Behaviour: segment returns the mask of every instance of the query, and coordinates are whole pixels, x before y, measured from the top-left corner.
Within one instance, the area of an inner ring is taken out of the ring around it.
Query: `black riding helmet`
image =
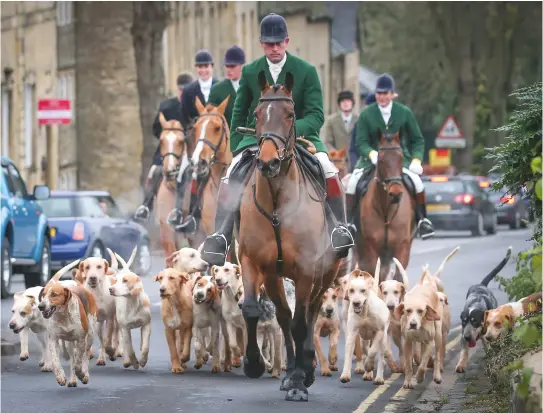
[[[339,105],[342,100],[351,100],[353,103],[354,104],[355,102],[353,93],[351,91],[345,90],[347,91],[343,91],[339,92],[337,100],[338,104]]]
[[[284,41],[288,36],[287,25],[285,19],[281,16],[274,13],[270,13],[262,19],[260,26],[260,41],[263,43],[279,43]]]
[[[213,64],[213,61],[211,53],[207,50],[205,49],[201,49],[203,50],[198,51],[195,56],[195,65],[204,65]]]

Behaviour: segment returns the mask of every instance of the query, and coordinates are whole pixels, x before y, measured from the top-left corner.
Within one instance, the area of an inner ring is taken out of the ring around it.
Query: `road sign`
[[[39,125],[43,125],[70,124],[72,116],[71,105],[71,101],[66,99],[40,99],[38,102],[38,117]]]
[[[435,142],[436,148],[466,148],[466,142],[464,136],[454,118],[452,115],[448,116],[440,130],[437,135]]]
[[[451,151],[448,149],[429,149],[429,162],[430,166],[435,167],[446,167],[450,166],[451,162]]]

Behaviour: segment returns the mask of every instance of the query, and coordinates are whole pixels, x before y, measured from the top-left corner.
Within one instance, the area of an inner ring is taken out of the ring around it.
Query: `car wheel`
[[[51,260],[50,245],[48,238],[44,238],[44,239],[40,261],[30,272],[25,273],[25,287],[28,288],[36,286],[45,286],[50,278],[50,267],[51,269],[50,260]]]
[[[137,254],[135,259],[134,266],[137,274],[141,276],[145,276],[149,273],[151,269],[152,259],[151,250],[149,240],[145,239],[145,240],[141,242],[138,246]]]
[[[498,224],[497,225],[498,219],[497,215],[495,212],[492,216],[492,222],[491,226],[486,229],[487,234],[492,235],[496,233]]]
[[[477,214],[477,220],[476,225],[472,228],[471,232],[474,237],[482,236],[484,231],[484,222],[482,214],[479,211]]]
[[[525,210],[523,216],[520,221],[520,228],[524,229],[528,227],[529,218],[529,212],[526,210]]]
[[[12,276],[12,267],[10,251],[11,251],[9,240],[7,237],[4,237],[1,250],[1,298],[6,298],[10,296]]]
[[[518,210],[514,212],[516,213],[515,214],[513,220],[509,225],[511,230],[514,230],[520,228],[521,224],[521,220],[520,213]]]
[[[89,257],[92,257],[105,258],[105,250],[101,242],[97,241],[93,245],[90,251]]]

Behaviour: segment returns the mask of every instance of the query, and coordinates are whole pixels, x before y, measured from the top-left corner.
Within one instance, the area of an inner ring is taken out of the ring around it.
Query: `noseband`
[[[167,152],[163,155],[161,155],[163,159],[167,157],[167,156],[171,156],[175,158],[178,162],[178,163],[175,169],[170,171],[164,171],[164,175],[167,181],[171,181],[176,179],[178,171],[179,171],[180,167],[180,160],[182,155],[183,154],[179,155],[173,152]],[[162,131],[177,131],[183,133],[183,129],[181,128],[163,128]],[[182,139],[183,144],[185,143],[184,139],[183,141]]]
[[[274,132],[268,132],[264,133],[260,136],[258,144],[259,149],[265,140],[271,140],[274,144],[277,150],[278,156],[280,161],[286,161],[291,159],[294,155],[294,153],[287,154],[287,148],[290,141],[293,135],[295,136],[295,125],[296,117],[294,112],[293,114],[292,123],[287,136],[285,137],[281,135]],[[291,102],[294,107],[294,102],[292,98],[287,96],[279,96],[277,97],[267,97],[269,98],[262,97],[259,99],[259,103],[265,102],[284,101]],[[278,142],[279,140],[282,144],[281,148]]]

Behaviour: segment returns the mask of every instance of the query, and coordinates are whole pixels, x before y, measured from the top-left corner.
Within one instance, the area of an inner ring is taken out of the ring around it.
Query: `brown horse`
[[[340,179],[344,178],[348,171],[347,164],[345,156],[345,147],[339,150],[331,149],[328,153],[330,159],[338,170],[338,174]]]
[[[174,252],[179,249],[181,245],[180,240],[172,227],[168,224],[167,219],[169,212],[175,207],[176,187],[176,179],[184,153],[186,149],[182,125],[179,121],[175,120],[166,121],[165,117],[160,112],[159,119],[162,128],[162,132],[160,138],[160,151],[163,158],[162,164],[163,172],[163,178],[158,190],[155,202],[155,206],[156,216],[159,222],[161,242],[165,257],[169,257]]]
[[[413,198],[403,183],[402,174],[403,153],[400,144],[400,138],[398,133],[381,135],[378,154],[378,162],[368,187],[367,192],[361,200],[359,215],[360,229],[357,241],[357,251],[359,268],[372,274],[375,270],[378,256],[382,260],[380,275],[374,274],[381,282],[388,276],[393,257],[397,258],[406,269],[409,262],[411,244],[416,231],[414,216],[415,203]],[[395,276],[400,276],[397,268]]]
[[[284,85],[269,86],[263,71],[259,75],[261,94],[259,103],[255,110],[256,122],[256,133],[259,148],[255,166],[242,195],[239,226],[236,237],[239,241],[239,252],[245,296],[243,310],[248,330],[248,340],[244,365],[245,374],[252,378],[261,377],[265,368],[257,342],[256,330],[260,312],[258,293],[262,283],[276,307],[276,316],[284,335],[287,355],[287,376],[283,379],[281,390],[287,390],[286,401],[308,401],[308,388],[315,380],[313,362],[314,356],[313,331],[323,294],[332,284],[338,271],[339,261],[331,246],[323,205],[325,197],[324,191],[314,184],[295,155],[295,115],[292,97],[293,77],[290,72],[286,74],[286,81]],[[294,280],[296,305],[293,318],[287,302],[282,276]]]
[[[193,234],[187,236],[189,244],[192,248],[198,248],[206,237],[215,231],[215,220],[218,191],[221,180],[232,160],[232,154],[230,150],[230,130],[224,112],[228,104],[229,96],[217,107],[209,105],[205,108],[198,97],[194,102],[199,115],[194,126],[195,148],[192,154],[193,171],[197,178],[192,180],[192,184],[199,193],[199,207],[201,211],[201,220],[198,230]],[[184,200],[190,200],[191,185],[187,185]],[[185,209],[184,213],[185,217],[189,211]]]

